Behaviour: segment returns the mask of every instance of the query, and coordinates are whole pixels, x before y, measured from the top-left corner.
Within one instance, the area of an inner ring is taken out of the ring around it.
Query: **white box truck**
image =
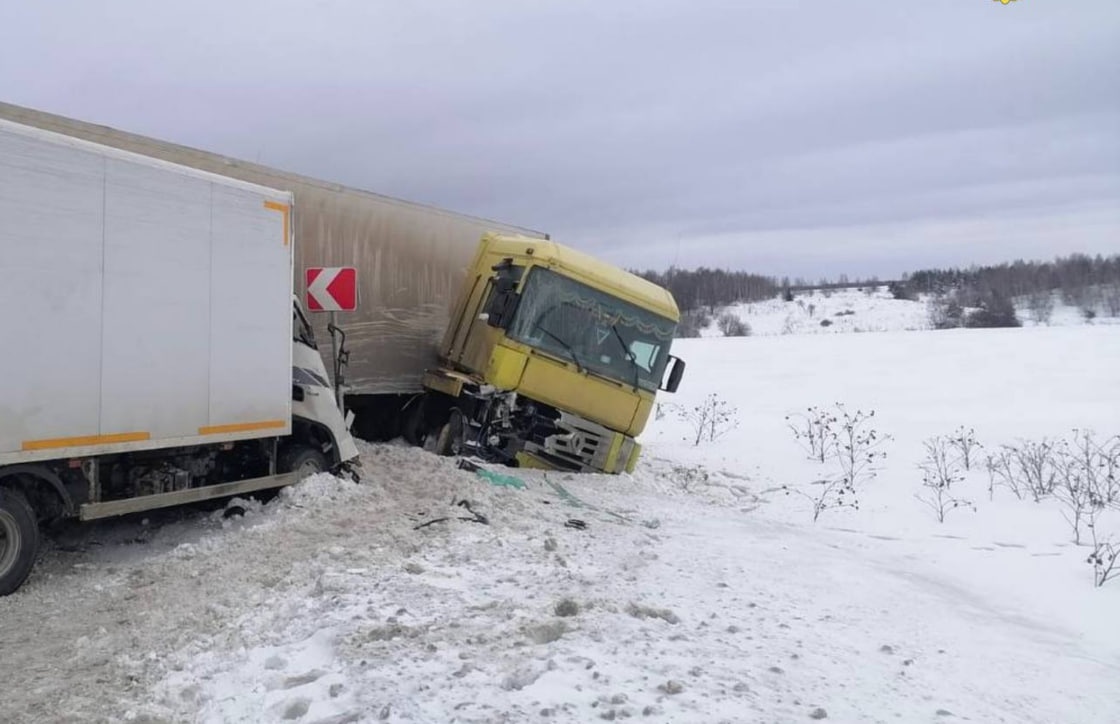
[[[308,323],[293,292],[294,201],[291,193],[0,119],[0,309],[8,310],[0,348],[0,596],[16,590],[28,577],[38,552],[38,522],[59,517],[94,519],[283,486],[311,472],[347,467],[358,455]]]

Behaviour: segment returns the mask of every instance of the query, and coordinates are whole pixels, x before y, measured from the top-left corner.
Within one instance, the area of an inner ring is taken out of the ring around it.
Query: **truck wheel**
[[[318,473],[325,472],[328,468],[328,463],[323,453],[314,448],[306,446],[294,446],[281,454],[278,466],[281,472],[297,472],[299,481]]]
[[[435,450],[436,454],[442,456],[456,456],[461,453],[465,423],[461,411],[457,409],[452,409],[449,418],[440,430],[437,440]]]
[[[11,594],[21,586],[29,575],[36,560],[39,548],[39,531],[35,514],[22,493],[12,489],[0,488],[0,596]]]
[[[402,434],[405,440],[410,444],[419,447],[423,447],[427,436],[424,426],[425,420],[424,400],[417,400],[406,413]]]

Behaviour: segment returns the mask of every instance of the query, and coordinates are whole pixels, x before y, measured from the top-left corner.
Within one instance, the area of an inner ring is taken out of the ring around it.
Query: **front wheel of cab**
[[[302,480],[313,475],[328,471],[328,461],[322,452],[312,447],[299,445],[291,448],[281,455],[279,462],[279,468],[281,472],[296,472],[298,480]]]
[[[18,589],[28,578],[36,560],[39,548],[39,531],[35,513],[22,493],[14,489],[0,488],[0,596],[9,595]]]
[[[451,410],[448,420],[441,428],[438,436],[435,451],[437,455],[454,457],[460,455],[463,449],[463,441],[466,424],[463,413],[456,408]]]

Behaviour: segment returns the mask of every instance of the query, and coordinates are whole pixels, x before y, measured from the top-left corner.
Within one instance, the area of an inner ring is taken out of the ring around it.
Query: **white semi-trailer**
[[[12,593],[27,579],[37,557],[40,521],[68,516],[88,520],[284,486],[311,472],[344,467],[358,454],[333,393],[310,327],[293,292],[294,203],[291,193],[0,119],[0,309],[7,310],[0,345],[0,595]]]

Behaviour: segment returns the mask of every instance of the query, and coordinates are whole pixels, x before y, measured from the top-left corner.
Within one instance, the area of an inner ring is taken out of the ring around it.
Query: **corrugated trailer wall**
[[[147,449],[285,434],[291,427],[291,244],[283,218],[292,203],[288,194],[0,120],[0,308],[6,309],[5,337],[13,348],[0,355],[0,465],[99,452]]]
[[[296,288],[303,293],[303,268],[315,266],[356,266],[359,271],[360,308],[356,313],[339,313],[339,324],[346,332],[351,356],[347,376],[351,395],[418,392],[423,369],[433,365],[455,295],[481,236],[487,231],[511,232],[545,238],[543,233],[398,200],[118,130],[0,102],[0,118],[30,125],[274,188],[290,191],[295,194]],[[324,315],[313,315],[320,343],[328,342]]]

